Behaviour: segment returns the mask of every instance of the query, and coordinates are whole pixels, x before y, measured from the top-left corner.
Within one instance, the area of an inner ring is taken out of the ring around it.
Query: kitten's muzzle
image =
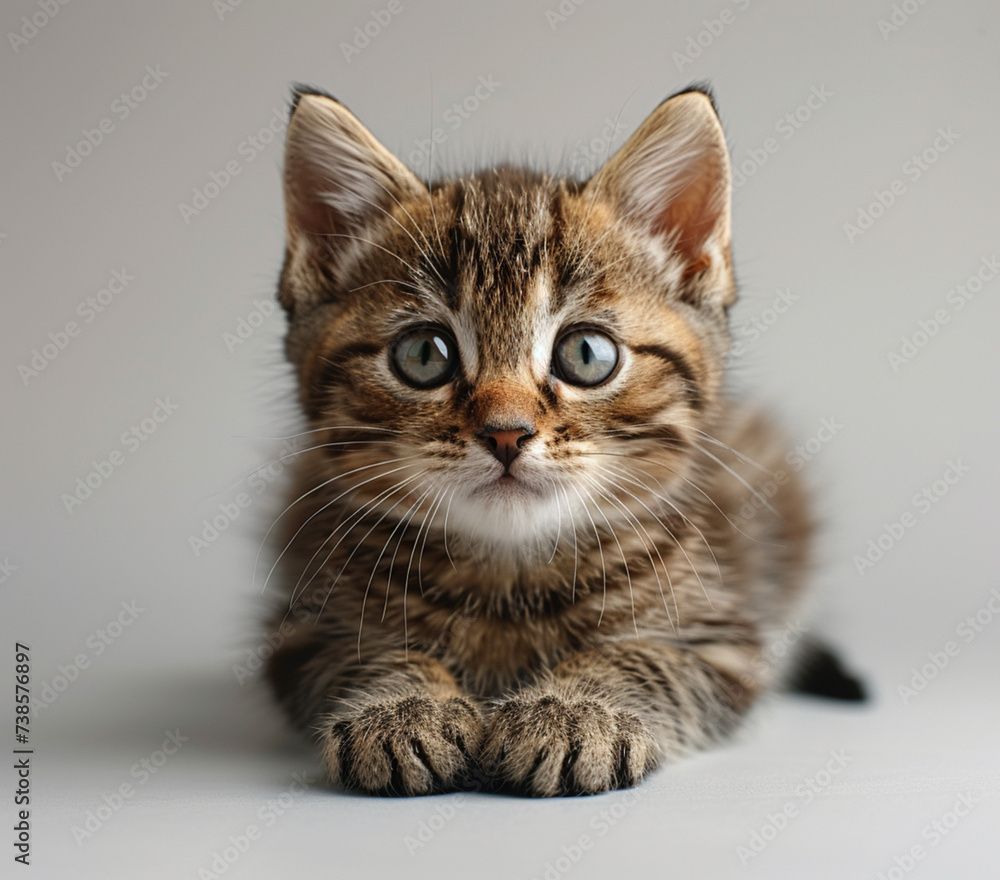
[[[525,442],[535,434],[534,430],[528,427],[518,427],[511,429],[501,429],[488,425],[475,435],[497,460],[504,465],[505,471],[509,471],[510,466],[520,453]]]

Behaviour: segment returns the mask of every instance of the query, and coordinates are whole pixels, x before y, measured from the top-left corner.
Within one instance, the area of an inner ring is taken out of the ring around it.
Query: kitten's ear
[[[286,138],[284,173],[284,186],[289,262],[297,266],[324,264],[336,274],[337,255],[352,245],[349,236],[360,236],[367,223],[388,211],[395,201],[416,196],[427,196],[427,189],[411,171],[385,148],[351,112],[330,96],[297,88]]]
[[[729,156],[724,134],[709,94],[699,91],[688,91],[674,96],[661,103],[587,185],[584,193],[611,200],[626,219],[653,235],[663,237],[684,260],[686,279],[711,268],[731,277],[730,234],[731,177]],[[723,293],[725,304],[732,302],[734,285],[729,283]]]

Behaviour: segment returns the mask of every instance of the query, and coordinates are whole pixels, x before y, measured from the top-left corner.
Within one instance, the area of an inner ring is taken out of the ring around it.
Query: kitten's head
[[[449,534],[482,546],[523,554],[552,543],[559,529],[603,524],[680,490],[698,432],[717,400],[728,336],[726,314],[736,291],[730,261],[730,170],[724,136],[709,96],[699,91],[684,92],[662,103],[593,178],[583,183],[517,169],[497,168],[427,186],[381,145],[346,108],[326,95],[299,91],[287,135],[285,174],[287,247],[279,297],[289,316],[287,354],[297,369],[303,406],[328,454],[331,485],[354,500],[417,522],[447,516]]]

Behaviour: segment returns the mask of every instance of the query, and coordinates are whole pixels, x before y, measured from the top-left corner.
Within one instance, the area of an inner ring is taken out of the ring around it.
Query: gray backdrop
[[[4,403],[0,604],[5,640],[2,675],[12,680],[15,641],[30,645],[33,696],[32,861],[40,877],[136,876],[215,876],[271,877],[290,869],[302,876],[566,877],[649,876],[990,876],[986,837],[998,819],[997,686],[999,583],[996,570],[998,240],[998,6],[973,0],[770,4],[761,2],[407,2],[102,2],[15,0],[0,13],[2,83],[0,249],[4,304],[0,380]],[[823,524],[816,621],[868,675],[877,699],[864,710],[782,697],[758,713],[735,744],[658,773],[636,793],[542,804],[479,794],[395,802],[341,796],[315,783],[316,761],[289,738],[257,688],[259,585],[251,576],[262,533],[282,507],[282,437],[301,429],[279,347],[284,318],[271,304],[282,251],[281,143],[290,82],[307,81],[333,92],[421,175],[434,138],[434,174],[507,156],[587,174],[669,93],[701,79],[713,85],[736,164],[734,243],[743,299],[734,313],[734,384],[777,412],[818,490]]]

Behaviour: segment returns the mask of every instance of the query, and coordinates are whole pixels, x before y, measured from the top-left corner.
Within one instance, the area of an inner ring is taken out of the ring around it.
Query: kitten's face
[[[351,497],[400,519],[447,521],[450,536],[521,555],[545,550],[561,531],[625,520],[656,494],[672,493],[684,479],[695,430],[717,394],[726,339],[724,309],[733,294],[728,259],[728,214],[724,247],[703,230],[686,237],[669,211],[644,224],[634,216],[648,194],[629,204],[621,190],[637,172],[627,145],[587,187],[503,168],[427,189],[376,143],[338,104],[312,96],[320,121],[296,111],[289,134],[289,251],[282,283],[282,301],[290,311],[289,354],[297,365],[306,409],[328,446],[331,474],[339,474],[338,492],[358,485]],[[690,225],[717,229],[682,198],[694,186],[687,177],[680,188],[669,207]],[[336,152],[350,134],[353,152]],[[374,185],[364,189],[357,177],[366,173]],[[716,195],[695,191],[700,205]]]

